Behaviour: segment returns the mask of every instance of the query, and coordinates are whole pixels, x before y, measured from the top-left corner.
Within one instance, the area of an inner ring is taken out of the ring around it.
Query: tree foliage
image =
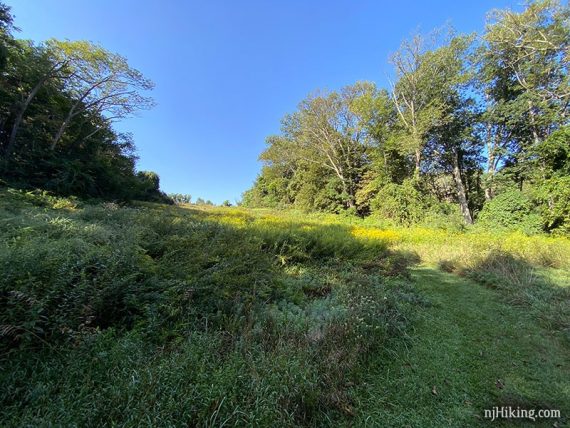
[[[527,4],[522,11],[496,10],[489,13],[484,31],[479,35],[459,35],[449,28],[426,35],[417,34],[405,41],[390,59],[395,71],[389,90],[378,88],[371,82],[359,82],[340,90],[310,96],[300,103],[298,110],[283,119],[281,134],[267,138],[267,149],[259,156],[264,166],[252,188],[244,194],[243,203],[251,206],[288,207],[335,212],[348,211],[379,216],[403,224],[422,222],[433,215],[454,216],[458,212],[449,205],[457,205],[465,223],[470,224],[478,218],[488,224],[494,216],[498,227],[520,227],[526,230],[569,230],[569,164],[570,145],[569,122],[570,90],[568,73],[570,37],[570,7],[555,0],[540,0]]]
[[[44,43],[16,39],[13,35],[15,29],[9,7],[0,3],[0,66],[3,72],[0,77],[0,178],[13,185],[30,188],[41,188],[58,193],[114,199],[140,198],[144,199],[167,200],[158,187],[158,176],[135,172],[135,147],[131,135],[116,131],[112,125],[115,120],[127,117],[139,110],[151,107],[153,103],[147,92],[154,85],[122,57],[88,41],[68,41],[50,40]]]

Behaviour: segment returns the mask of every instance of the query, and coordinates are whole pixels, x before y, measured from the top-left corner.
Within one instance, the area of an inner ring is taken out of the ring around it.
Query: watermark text
[[[538,419],[559,418],[561,417],[560,410],[554,409],[524,409],[519,407],[503,406],[496,406],[492,408],[484,410],[484,418],[493,421],[497,419],[525,419],[535,421]]]

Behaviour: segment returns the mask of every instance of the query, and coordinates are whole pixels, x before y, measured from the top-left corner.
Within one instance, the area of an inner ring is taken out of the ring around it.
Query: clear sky
[[[41,41],[52,37],[71,40],[84,39],[99,43],[108,49],[126,56],[131,64],[156,83],[153,94],[158,106],[118,125],[118,129],[131,131],[134,135],[139,157],[138,169],[156,171],[161,176],[161,187],[168,193],[186,193],[219,203],[226,199],[234,202],[252,183],[261,167],[257,159],[264,146],[265,136],[279,132],[279,118],[295,109],[298,102],[317,88],[336,89],[359,80],[375,81],[379,86],[387,86],[386,76],[391,72],[387,57],[416,29],[426,32],[449,21],[460,32],[482,31],[486,12],[497,7],[517,7],[522,1],[494,0],[404,0],[394,1],[372,0],[254,0],[201,0],[3,0],[11,7],[21,31],[19,37]]]

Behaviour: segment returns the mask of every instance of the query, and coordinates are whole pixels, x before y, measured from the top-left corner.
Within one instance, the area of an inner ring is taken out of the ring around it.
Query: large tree
[[[139,71],[131,67],[125,58],[119,55],[111,53],[100,46],[84,41],[75,42],[51,40],[47,44],[53,50],[57,63],[62,62],[68,64],[69,74],[65,80],[65,89],[72,97],[74,101],[62,121],[51,143],[52,150],[58,144],[72,120],[86,111],[94,111],[109,122],[126,117],[138,110],[150,108],[153,104],[152,99],[145,95],[145,91],[152,89],[153,83],[142,75]]]
[[[36,45],[30,41],[16,41],[10,48],[10,62],[6,78],[12,80],[11,84],[15,88],[13,104],[11,110],[15,113],[5,150],[6,158],[10,157],[16,146],[18,134],[26,113],[31,104],[40,91],[53,80],[64,79],[70,75],[68,68],[70,61],[63,59],[56,59],[53,50],[47,45]]]
[[[537,139],[545,137],[540,133],[548,133],[549,127],[545,120],[541,125],[537,115],[549,110],[563,118],[567,116],[570,102],[570,83],[568,75],[570,60],[570,6],[561,4],[558,0],[541,0],[529,4],[520,14],[509,10],[495,10],[489,14],[487,27],[483,38],[487,46],[487,54],[500,66],[512,73],[526,96],[533,137]],[[544,119],[553,120],[553,116],[548,116]]]
[[[489,15],[486,28],[476,58],[476,87],[480,92],[484,111],[481,124],[481,133],[486,144],[487,172],[485,194],[488,201],[495,195],[495,175],[504,165],[511,165],[510,169],[520,182],[530,174],[529,154],[535,152],[534,148],[547,138],[552,132],[568,123],[568,112],[570,100],[568,73],[570,37],[570,8],[554,0],[543,0],[528,4],[522,12],[515,12],[509,9],[492,11]]]
[[[445,104],[447,95],[462,77],[460,72],[463,66],[462,57],[469,38],[463,38],[446,36],[442,39],[439,32],[435,32],[431,35],[426,37],[419,34],[403,42],[399,50],[392,55],[391,60],[395,70],[396,80],[392,87],[392,97],[400,120],[402,132],[399,139],[401,149],[412,154],[414,158],[415,168],[414,177],[419,178],[421,171],[422,152],[431,130],[445,121],[446,108]]]
[[[374,86],[368,83],[359,83],[344,88],[339,92],[335,92],[313,95],[302,101],[299,105],[298,111],[285,117],[282,123],[282,135],[268,138],[269,147],[261,157],[262,160],[276,164],[288,161],[302,162],[316,166],[332,172],[340,184],[342,198],[346,208],[354,208],[357,187],[362,175],[362,169],[368,161],[367,153],[371,140],[361,116],[365,113],[361,101],[375,91]]]
[[[0,154],[0,177],[3,182],[28,188],[40,188],[63,194],[125,199],[133,198],[162,199],[156,186],[149,187],[144,177],[136,175],[134,145],[130,136],[114,131],[112,124],[113,119],[127,116],[140,108],[145,108],[153,104],[144,92],[153,85],[129,65],[125,59],[87,42],[51,41],[43,43],[15,39],[10,8],[0,3]]]

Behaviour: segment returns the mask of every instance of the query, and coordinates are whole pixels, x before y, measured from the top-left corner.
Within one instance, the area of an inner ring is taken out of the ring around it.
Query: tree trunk
[[[65,119],[62,123],[55,136],[50,147],[51,150],[54,150],[58,142],[59,142],[68,126],[73,116],[75,110],[75,106],[73,106],[70,110],[66,118]]]
[[[25,113],[31,102],[37,93],[41,88],[45,82],[46,79],[40,80],[28,95],[25,100],[18,112],[13,125],[9,138],[8,144],[5,151],[6,159],[10,157],[15,147],[17,134]]]
[[[15,147],[17,134],[25,113],[33,99],[44,84],[51,78],[57,75],[70,61],[63,61],[57,63],[41,78],[28,95],[17,115],[14,122],[6,149],[6,158],[10,157]]]
[[[354,197],[352,189],[350,191],[346,179],[342,175],[341,180],[344,194],[348,195],[348,199],[346,201],[346,205],[348,209],[355,207],[355,197]]]
[[[417,148],[415,152],[415,163],[414,178],[419,179],[420,175],[421,157],[421,149]]]
[[[494,163],[495,161],[495,157],[493,153],[489,151],[488,160],[487,173],[487,177],[485,185],[485,200],[490,201],[494,196],[493,185],[492,181],[495,174],[495,167]]]
[[[531,101],[529,99],[528,103],[530,120],[534,142],[535,145],[538,145],[540,141],[539,134],[537,129],[536,118],[536,112],[534,111],[534,107]]]
[[[462,180],[460,167],[459,164],[458,153],[454,152],[452,155],[453,169],[453,176],[455,181],[457,193],[458,198],[460,207],[464,220],[468,224],[472,224],[473,220],[468,206],[468,202],[464,184]]]

